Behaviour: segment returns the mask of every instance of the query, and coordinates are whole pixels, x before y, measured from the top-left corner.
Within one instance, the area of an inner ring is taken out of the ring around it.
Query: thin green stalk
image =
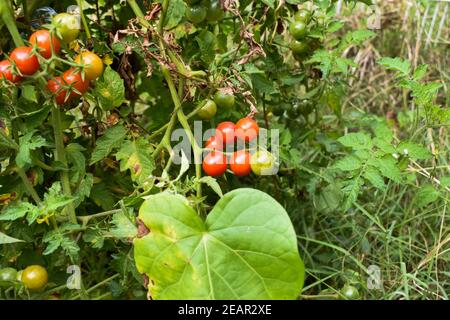
[[[100,282],[86,290],[85,289],[86,293],[89,293],[102,286],[120,276],[120,274],[116,274]],[[82,296],[79,294],[74,297],[70,299],[73,300],[80,298]]]
[[[189,120],[196,115],[197,115],[199,111],[203,108],[206,103],[206,100],[200,104],[190,113],[185,117]],[[155,131],[148,137],[150,140],[156,137],[164,132],[168,127],[170,123],[168,123],[166,124],[157,130]]]
[[[183,127],[187,133],[194,152],[194,157],[196,170],[197,186],[197,197],[200,198],[202,197],[202,186],[200,180],[202,175],[201,168],[201,161],[202,149],[198,145],[192,132],[188,122],[186,116],[183,112],[181,106],[181,102],[169,71],[165,66],[161,65],[162,72],[169,87],[170,92],[175,106],[175,110],[177,110],[177,116],[180,123]]]
[[[83,11],[82,0],[77,0],[77,2],[80,12],[81,19],[86,33],[87,38],[90,40],[92,39],[92,37],[90,31],[89,26],[87,22],[86,18]]]
[[[11,6],[10,5],[10,1],[3,0],[1,1],[0,2],[0,17],[1,19],[7,27],[12,37],[16,47],[24,46],[24,42],[18,30],[15,20],[14,13]]]
[[[77,219],[82,222],[83,226],[87,225],[88,224],[90,220],[94,219],[109,216],[118,213],[123,212],[123,209],[115,209],[117,210],[112,210],[99,213],[87,216],[77,216]]]
[[[136,16],[136,17],[140,18],[144,18],[144,14],[135,0],[127,0],[128,3],[131,8]]]
[[[55,154],[55,160],[60,161],[67,168],[67,162],[63,138],[63,134],[61,124],[61,114],[59,108],[55,105],[52,110],[52,123],[54,130],[55,143],[56,147]],[[69,175],[67,171],[61,171],[61,181],[63,190],[66,195],[72,196],[70,184]],[[75,209],[72,203],[67,205],[67,208],[71,222],[77,224],[77,219]]]
[[[40,205],[42,203],[40,198],[33,186],[29,180],[23,168],[17,167],[17,172],[21,179],[26,189],[28,194],[32,197],[36,204]]]

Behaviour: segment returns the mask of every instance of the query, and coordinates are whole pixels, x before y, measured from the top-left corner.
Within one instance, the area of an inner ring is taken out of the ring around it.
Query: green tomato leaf
[[[422,186],[417,192],[414,198],[414,202],[415,204],[418,208],[422,208],[434,202],[438,199],[439,195],[439,191],[434,187],[430,184],[425,184],[427,185]]]
[[[268,195],[260,191],[252,189],[238,189],[227,194],[218,202],[204,222],[183,197],[166,193],[151,196],[141,207],[139,217],[151,233],[134,240],[134,254],[138,271],[145,274],[150,278],[149,291],[153,299],[296,299],[300,294],[304,279],[304,265],[299,255],[295,232],[289,217],[284,208]]]
[[[56,181],[44,196],[44,206],[47,211],[50,212],[54,211],[71,203],[76,199],[72,197],[64,194],[62,190],[61,183]]]
[[[336,168],[342,171],[353,171],[358,169],[361,168],[362,164],[359,158],[355,156],[351,155],[349,155],[342,159],[338,160],[334,166]]]
[[[126,141],[116,155],[116,159],[120,161],[120,170],[125,171],[130,170],[132,179],[140,185],[144,184],[152,174],[153,170],[155,169],[155,165],[153,160],[151,156],[152,148],[144,138],[140,138],[134,141]]]
[[[37,103],[38,102],[37,98],[36,89],[33,85],[23,85],[22,88],[22,97],[28,101]]]
[[[415,143],[409,142],[402,142],[397,148],[397,149],[399,153],[407,156],[412,159],[417,160],[427,160],[431,158],[432,158],[432,153],[427,149],[421,145]]]
[[[17,239],[9,236],[1,232],[0,233],[0,244],[7,244],[20,242],[24,242],[23,240]]]
[[[117,107],[121,106],[125,99],[125,90],[124,81],[117,72],[108,66],[103,74],[101,78],[96,81],[95,94],[99,101],[103,110],[111,110]]]
[[[208,176],[204,176],[206,177],[202,177],[199,181],[209,186],[218,196],[222,198],[223,197],[223,193],[219,184],[215,178]]]
[[[215,50],[217,41],[216,37],[212,32],[205,30],[203,30],[196,38],[196,40],[199,46],[201,54],[201,60],[207,64],[211,64],[214,61],[215,57]]]
[[[48,146],[47,142],[43,137],[39,136],[34,136],[35,131],[31,131],[19,139],[19,149],[18,153],[16,157],[16,163],[19,167],[23,167],[28,164],[32,162],[31,155],[31,151],[39,148],[44,146]]]
[[[359,132],[357,133],[350,133],[338,139],[339,142],[345,146],[354,149],[354,150],[367,149],[369,150],[372,149],[372,141],[369,135]]]
[[[137,229],[133,220],[133,223],[128,216],[123,212],[119,212],[121,213],[114,214],[112,220],[112,224],[115,226],[109,230],[109,232],[113,237],[118,238],[126,238],[124,239],[136,237],[137,233]]]
[[[184,1],[180,0],[171,0],[167,9],[167,12],[165,16],[165,29],[169,30],[177,26],[180,22],[184,16],[185,14],[186,7]]]
[[[25,216],[31,210],[36,207],[30,203],[26,202],[19,202],[18,204],[14,206],[10,206],[6,207],[0,215],[0,221],[13,221],[21,218]]]
[[[128,131],[121,125],[117,125],[110,128],[105,132],[103,136],[98,139],[96,143],[96,146],[92,154],[90,165],[94,164],[108,156],[112,151],[114,149],[119,147],[123,141]]]
[[[385,190],[386,188],[386,184],[385,186],[384,180],[379,171],[376,167],[368,166],[367,170],[363,174],[365,179],[366,179],[375,187],[381,190]]]

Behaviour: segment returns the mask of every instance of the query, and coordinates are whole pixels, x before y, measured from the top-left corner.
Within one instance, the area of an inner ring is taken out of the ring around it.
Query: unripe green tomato
[[[13,268],[8,267],[6,268],[0,269],[0,287],[6,287],[10,286],[12,282],[17,281],[17,270]]]
[[[303,100],[298,104],[298,108],[301,114],[305,115],[305,116],[310,114],[313,110],[314,108],[314,104],[309,100]]]
[[[66,13],[60,13],[53,17],[52,24],[56,26],[56,32],[58,37],[60,37],[61,41],[66,44],[71,42],[77,39],[79,34],[80,26],[79,20],[76,16]]]
[[[351,300],[357,300],[361,297],[360,296],[358,289],[356,287],[346,284],[340,291],[340,293],[344,299]]]
[[[207,13],[207,9],[203,6],[200,3],[199,5],[195,5],[187,7],[186,14],[186,18],[191,22],[195,24],[198,24],[202,22],[206,19]]]
[[[296,21],[295,21],[290,24],[290,28],[289,29],[291,34],[296,40],[300,40],[304,38],[307,34],[308,33],[307,26],[304,22]]]
[[[235,96],[232,94],[227,94],[218,90],[220,91],[217,91],[214,97],[214,101],[219,107],[229,109],[233,108],[235,104]]]
[[[311,12],[309,10],[303,9],[298,10],[294,16],[295,21],[304,22],[305,24],[309,24],[311,20],[312,16]]]
[[[211,100],[207,100],[205,105],[199,110],[198,114],[201,119],[206,120],[210,120],[216,115],[217,111],[217,106],[215,102]]]
[[[221,0],[211,0],[207,1],[207,15],[206,19],[210,22],[215,22],[220,20],[223,18],[224,12],[221,6],[220,1]]]
[[[44,288],[48,281],[48,275],[47,271],[44,267],[37,265],[33,265],[24,269],[22,273],[21,280],[24,285],[30,290],[40,290]]]
[[[260,176],[266,175],[270,175],[274,174],[275,164],[276,166],[276,160],[274,156],[270,152],[266,151],[257,151],[256,153],[252,155],[251,160],[251,168],[254,174]]]
[[[301,115],[301,111],[298,104],[292,104],[287,110],[287,114],[288,118],[292,119],[296,119]]]
[[[282,116],[284,113],[286,109],[285,108],[283,104],[277,104],[272,107],[272,113],[276,116]]]
[[[302,55],[308,52],[309,47],[307,43],[304,41],[293,40],[290,44],[290,47],[294,55]]]

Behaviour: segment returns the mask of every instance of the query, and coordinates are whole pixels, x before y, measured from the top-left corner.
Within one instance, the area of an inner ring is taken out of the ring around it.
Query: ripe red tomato
[[[227,157],[220,151],[213,151],[206,156],[203,161],[203,166],[202,166],[204,171],[208,176],[217,177],[222,176],[220,175],[224,174],[227,169]]]
[[[215,135],[217,136],[211,136],[207,141],[205,144],[205,148],[215,150],[223,150],[223,144],[222,137],[219,135]]]
[[[248,142],[252,141],[253,140],[258,136],[259,132],[259,127],[257,123],[254,119],[250,118],[247,117],[242,119],[237,122],[236,127],[236,134],[237,138],[243,141]]]
[[[49,59],[52,55],[52,46],[53,48],[53,53],[58,54],[60,50],[60,42],[56,36],[51,35],[50,31],[46,30],[39,30],[30,35],[29,42],[33,45],[37,45],[39,48],[39,52],[44,58]]]
[[[250,153],[244,150],[241,150],[234,153],[230,160],[230,168],[236,176],[240,177],[247,176],[250,174],[251,170],[251,157]]]
[[[84,93],[88,91],[89,87],[89,81],[86,79],[83,80],[80,71],[72,68],[63,73],[62,78],[63,80],[66,84],[71,86],[74,90],[71,92],[70,97],[74,98],[84,94]]]
[[[229,122],[226,122],[220,123],[216,129],[216,134],[220,137],[222,137],[222,141],[226,144],[232,144],[234,143],[236,138],[235,133],[235,124],[232,122],[227,121]]]
[[[22,46],[16,48],[11,52],[10,59],[15,62],[16,66],[23,75],[33,75],[39,68],[39,63],[38,59],[36,55],[32,53],[33,48],[29,47]]]
[[[64,84],[63,83],[63,79],[60,77],[56,77],[56,78],[48,80],[47,87],[47,89],[55,95],[55,100],[58,105],[60,105],[67,101],[66,100],[67,90],[63,89]]]
[[[2,79],[3,78],[12,82],[15,83],[21,80],[21,77],[16,75],[13,75],[12,64],[8,60],[4,60],[0,62],[0,79]]]

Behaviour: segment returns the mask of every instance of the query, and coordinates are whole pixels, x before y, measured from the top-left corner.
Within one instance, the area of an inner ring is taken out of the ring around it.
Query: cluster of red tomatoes
[[[259,136],[259,127],[256,121],[251,118],[247,117],[240,120],[235,124],[232,122],[224,122],[219,124],[216,129],[216,134],[206,141],[205,147],[210,153],[206,155],[203,161],[203,169],[206,174],[210,176],[217,177],[225,173],[229,165],[231,170],[235,175],[240,177],[247,176],[253,171],[255,174],[260,175],[264,166],[273,166],[273,157],[267,152],[258,151],[253,156],[245,149],[236,151],[228,158],[223,151],[226,146],[234,144],[238,141],[245,143],[251,142]],[[268,156],[265,161],[269,158],[270,163],[261,163],[261,157],[263,153]]]
[[[26,76],[33,76],[39,70],[41,63],[59,53],[61,48],[61,42],[67,43],[67,32],[64,32],[64,25],[59,24],[56,30],[62,30],[62,37],[60,38],[48,30],[43,29],[35,32],[29,38],[29,46],[23,46],[15,48],[11,53],[8,59],[0,62],[0,79],[5,79],[14,83],[20,82]],[[56,103],[60,105],[80,96],[84,94],[89,89],[90,81],[96,80],[103,72],[104,68],[103,63],[99,56],[92,52],[88,51],[84,51],[75,58],[74,62],[81,67],[72,67],[64,72],[59,76],[49,79],[47,83],[47,89],[54,94]],[[56,21],[62,20],[56,16]]]
[[[40,55],[45,59],[49,59],[53,53],[57,54],[60,49],[60,42],[56,37],[52,36],[48,30],[38,30],[30,36],[29,40],[30,46],[23,46],[15,48],[11,53],[9,60],[4,60],[0,62],[0,77],[4,78],[14,83],[21,81],[23,76],[33,76],[39,69],[40,65],[38,57],[34,50],[33,46],[37,47]],[[14,66],[16,67],[18,72],[13,72]]]
[[[90,81],[93,81],[100,77],[104,69],[102,60],[94,52],[86,51],[79,54],[75,59],[75,63],[84,64],[84,78],[79,69],[71,68],[66,71],[60,76],[48,80],[47,87],[55,96],[56,104],[62,104],[78,97],[88,91],[90,85]]]

